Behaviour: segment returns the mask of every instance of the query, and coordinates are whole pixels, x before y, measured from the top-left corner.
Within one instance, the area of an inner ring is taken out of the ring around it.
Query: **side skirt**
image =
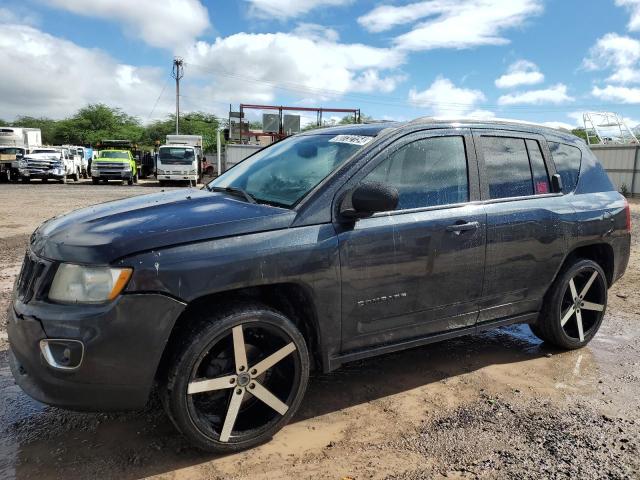
[[[534,312],[485,322],[478,325],[432,335],[405,340],[395,343],[375,346],[371,348],[354,351],[345,352],[339,355],[333,356],[328,359],[328,372],[339,368],[342,364],[394,352],[408,349],[463,336],[476,334],[488,330],[503,326],[520,323],[529,323],[533,322],[537,319],[539,312]]]

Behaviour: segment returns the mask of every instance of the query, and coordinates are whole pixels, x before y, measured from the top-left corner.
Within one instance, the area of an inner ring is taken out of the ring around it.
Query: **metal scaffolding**
[[[634,133],[627,125],[621,115],[611,112],[587,112],[583,114],[583,121],[588,144],[590,145],[599,144],[638,144],[638,140]]]

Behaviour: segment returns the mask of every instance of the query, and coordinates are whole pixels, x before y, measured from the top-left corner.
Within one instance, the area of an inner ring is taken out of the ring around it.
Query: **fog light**
[[[40,341],[40,349],[45,360],[51,367],[61,370],[74,370],[80,367],[84,354],[84,346],[82,342],[77,340],[57,339],[44,339]]]

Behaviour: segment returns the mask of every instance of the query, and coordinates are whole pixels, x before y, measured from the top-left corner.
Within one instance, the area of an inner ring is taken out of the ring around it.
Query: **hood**
[[[53,260],[93,264],[108,264],[118,259],[143,251],[158,249],[169,246],[289,227],[295,216],[295,212],[262,204],[252,204],[223,193],[213,193],[206,190],[182,189],[177,191],[145,195],[106,203],[78,210],[46,221],[32,234],[31,249],[35,254]]]
[[[23,159],[30,159],[51,160],[58,160],[62,159],[60,153],[31,153],[23,156]]]

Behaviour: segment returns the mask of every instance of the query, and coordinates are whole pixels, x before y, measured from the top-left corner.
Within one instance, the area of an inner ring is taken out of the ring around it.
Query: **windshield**
[[[24,150],[19,148],[13,147],[6,147],[4,148],[0,147],[0,154],[19,154],[23,153]]]
[[[324,179],[373,138],[364,136],[346,135],[315,134],[290,137],[259,152],[243,161],[210,183],[208,188],[241,188],[257,201],[289,207],[294,205]]]
[[[127,152],[111,151],[104,151],[100,153],[100,158],[113,158],[124,159],[128,159],[129,157]]]
[[[30,153],[58,153],[60,152],[54,149],[35,149]]]
[[[194,151],[192,148],[178,147],[161,147],[159,153],[159,158],[161,163],[166,164],[191,164],[195,158]]]

